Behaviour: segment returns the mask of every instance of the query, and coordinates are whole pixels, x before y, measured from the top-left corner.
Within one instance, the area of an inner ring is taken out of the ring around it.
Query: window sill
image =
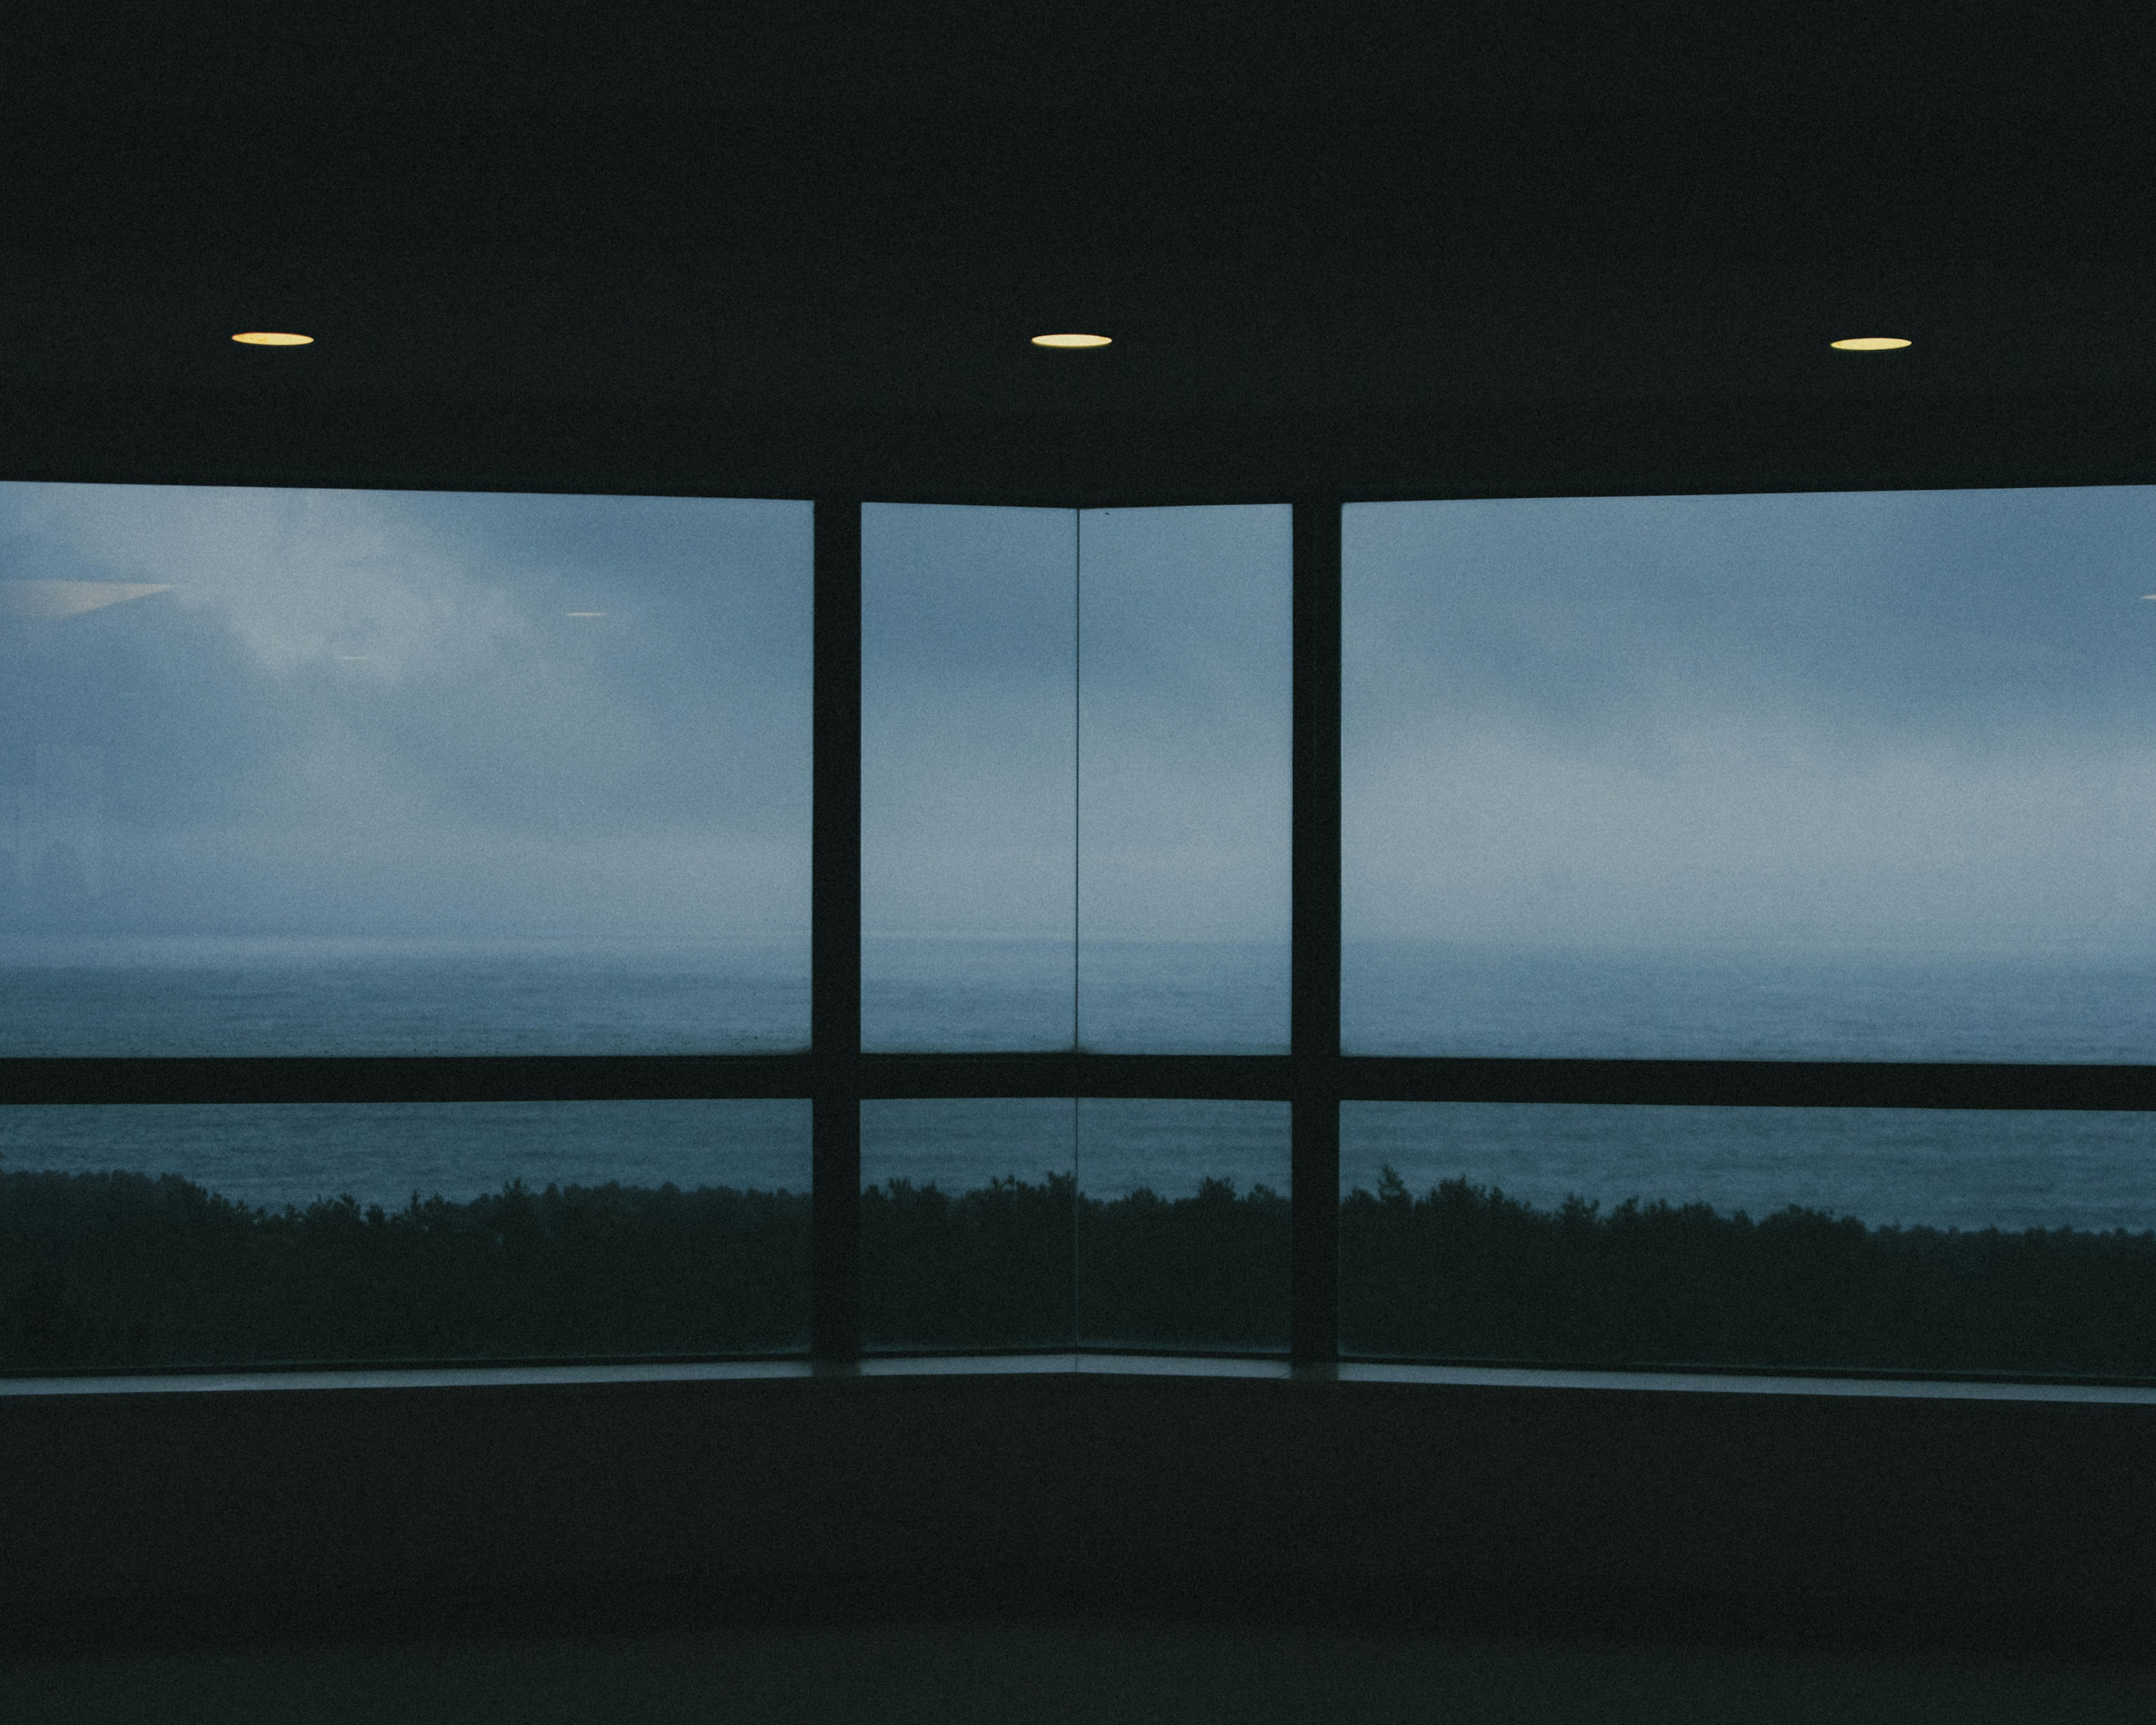
[[[2156,1386],[2071,1382],[1962,1380],[1882,1377],[1439,1365],[1363,1361],[1306,1368],[1260,1358],[1101,1353],[873,1356],[853,1364],[824,1364],[798,1358],[726,1361],[164,1372],[128,1374],[0,1378],[0,1398],[358,1389],[465,1389],[818,1378],[1085,1375],[1596,1391],[2156,1405]]]

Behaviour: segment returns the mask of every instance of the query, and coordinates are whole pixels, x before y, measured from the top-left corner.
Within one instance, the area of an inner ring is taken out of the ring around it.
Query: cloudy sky
[[[2035,490],[1368,505],[1346,512],[1348,936],[1622,946],[1738,940],[2068,946],[2156,935],[2156,496],[2143,487]],[[107,924],[144,932],[798,936],[807,922],[811,511],[805,502],[12,484],[0,489],[0,835],[23,856],[79,824],[90,774]],[[1083,511],[870,505],[865,513],[865,921],[871,934],[1068,936],[1075,885],[1086,932],[1103,937],[1281,940],[1287,923],[1289,520],[1285,506]],[[161,588],[88,609],[62,583]]]
[[[806,927],[808,852],[811,509],[801,502],[20,484],[0,486],[0,776],[23,874],[54,839],[84,839],[72,807],[98,803],[101,926],[146,932],[789,937]],[[1285,507],[1101,511],[870,506],[865,522],[867,924],[874,933],[1070,936],[1081,829],[1086,928],[1108,936],[1285,939],[1287,890],[1288,514]]]
[[[2146,938],[2156,926],[2156,490],[2122,488],[1450,502],[1352,506],[1347,512],[1347,914],[1349,938],[1430,937],[1627,946],[1786,940],[2029,949]]]
[[[18,850],[52,838],[66,778],[90,757],[101,777],[104,926],[161,933],[654,934],[727,938],[797,932],[807,914],[810,512],[805,502],[20,484],[0,485],[0,787],[9,790]],[[122,583],[169,588],[69,615],[73,592],[54,583]]]
[[[870,505],[865,512],[864,922],[871,933],[1070,937],[1075,889],[1083,933],[1106,938],[1285,941],[1287,934],[1291,517],[1286,506],[1075,511]]]

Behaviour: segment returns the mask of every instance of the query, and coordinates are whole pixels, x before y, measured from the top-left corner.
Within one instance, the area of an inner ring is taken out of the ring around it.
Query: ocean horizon
[[[11,1056],[774,1052],[805,1046],[809,1019],[806,942],[178,940],[106,936],[39,942],[0,937],[0,1053]],[[2156,957],[2112,952],[1991,956],[1861,952],[1550,952],[1406,941],[1349,946],[1342,1040],[1353,1053],[2138,1063],[2156,1058]],[[1416,1192],[1459,1178],[1548,1207],[1574,1194],[1609,1207],[1633,1197],[1765,1214],[1794,1204],[1881,1224],[1974,1228],[2156,1228],[2156,1119],[2138,1113],[1348,1103],[1342,1113],[1342,1189],[1372,1189],[1389,1165]],[[465,1199],[506,1183],[717,1185],[806,1191],[809,1106],[803,1101],[514,1104],[19,1106],[0,1109],[0,1171],[172,1173],[239,1201],[275,1208],[341,1194],[395,1208],[413,1195]],[[1088,942],[1074,988],[1070,941],[877,938],[865,951],[864,1045],[888,1050],[1082,1047],[1129,1052],[1284,1052],[1289,999],[1282,943]],[[877,1101],[863,1105],[863,1179],[966,1187],[1070,1173],[1088,1194],[1187,1195],[1205,1178],[1289,1189],[1286,1105],[1097,1100]]]

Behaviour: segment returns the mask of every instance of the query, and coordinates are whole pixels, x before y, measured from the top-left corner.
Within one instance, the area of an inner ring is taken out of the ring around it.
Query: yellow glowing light
[[[239,343],[276,347],[289,347],[311,344],[316,338],[306,335],[288,332],[249,331],[234,334],[231,339]]]
[[[1847,351],[1881,351],[1905,348],[1912,345],[1909,339],[1875,336],[1840,339],[1830,343],[1835,348]]]
[[[1065,333],[1040,335],[1031,338],[1031,344],[1055,348],[1089,348],[1109,346],[1112,338],[1094,334]]]

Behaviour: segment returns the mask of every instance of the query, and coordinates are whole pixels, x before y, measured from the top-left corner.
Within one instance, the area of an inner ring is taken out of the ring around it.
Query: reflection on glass
[[[21,1106],[0,1110],[0,1370],[377,1360],[553,1358],[784,1352],[806,1348],[809,1306],[809,1105],[796,1101],[644,1101],[619,1103]]]
[[[871,1101],[862,1105],[864,1337],[870,1348],[1065,1349],[1075,1346],[1285,1350],[1288,1332],[1287,1107],[1273,1103],[1029,1099]]]
[[[0,485],[0,1054],[82,1055],[726,1050],[801,1046],[807,1034],[810,506],[795,502],[13,483]]]
[[[2131,1112],[1349,1103],[1342,1114],[1341,1307],[1342,1351],[1355,1354],[1563,1363],[1694,1365],[2156,1376],[2156,1119]]]
[[[1233,1052],[1283,1050],[1286,1037],[1290,526],[1285,506],[1087,511],[870,506],[864,513],[864,1040],[869,1048]]]
[[[2143,599],[2156,488],[1537,500],[1353,506],[1345,512],[1344,1041],[1363,1053],[2141,1061],[2156,1054],[2156,608]]]

